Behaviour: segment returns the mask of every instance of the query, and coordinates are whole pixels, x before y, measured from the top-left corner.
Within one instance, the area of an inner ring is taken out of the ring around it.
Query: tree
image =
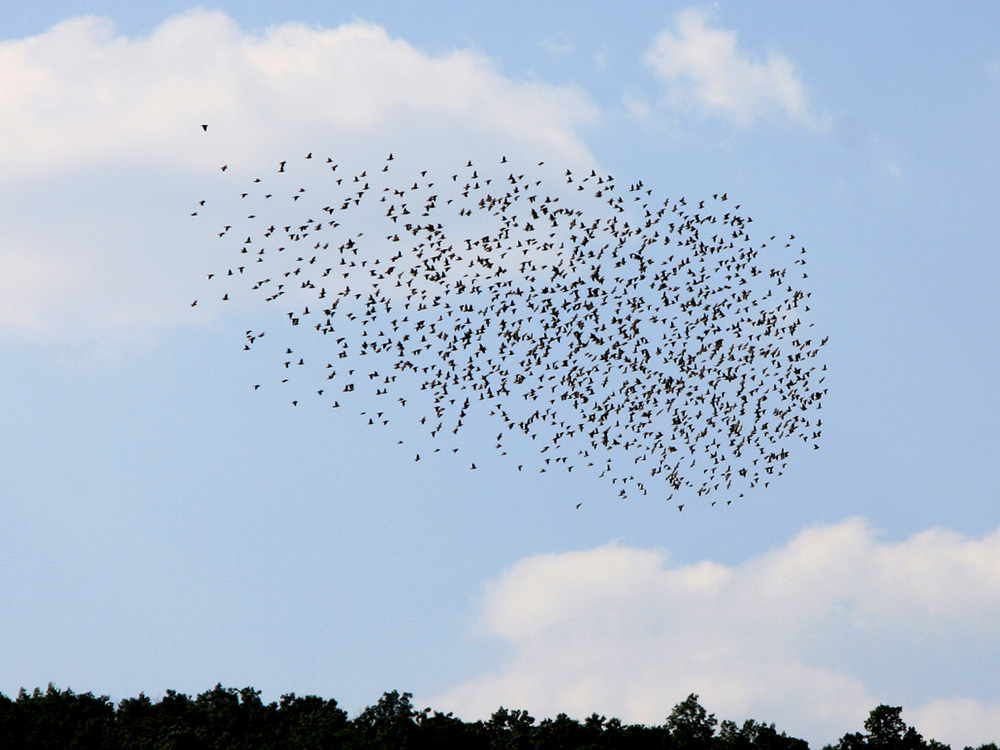
[[[914,728],[908,727],[901,717],[902,707],[893,707],[882,704],[872,710],[864,725],[867,732],[868,747],[872,750],[917,750],[926,747],[922,737]]]
[[[260,699],[260,691],[247,687],[240,690],[224,688],[218,683],[213,689],[198,695],[193,705],[197,723],[196,734],[209,747],[223,747],[238,750],[259,748],[266,745],[271,716],[276,710],[276,705],[265,706]]]
[[[491,747],[495,750],[520,750],[531,747],[532,737],[532,726],[536,720],[524,710],[510,710],[501,706],[491,717],[486,727],[491,739]]]
[[[579,723],[564,713],[560,713],[553,719],[544,719],[536,728],[534,733],[537,746],[553,750],[578,750],[585,744],[587,732]]]
[[[23,689],[11,709],[13,717],[6,731],[14,740],[9,746],[29,750],[59,747],[102,750],[110,745],[114,721],[114,705],[107,696],[96,697],[90,692],[78,695],[69,689],[61,692],[50,683],[44,693],[37,687],[30,695]]]
[[[746,720],[742,726],[737,726],[734,722],[727,720],[721,723],[716,745],[721,750],[808,750],[808,743],[803,740],[787,736],[784,732],[779,734],[773,724],[768,725],[751,720]]]
[[[0,747],[14,747],[15,735],[15,713],[17,709],[16,704],[4,694],[0,693]]]
[[[397,691],[385,692],[376,705],[368,707],[350,723],[350,728],[354,730],[352,740],[356,741],[358,747],[376,747],[407,748],[416,729],[416,713],[411,702],[412,694],[405,692],[400,695]]]
[[[832,750],[928,750],[928,745],[920,734],[913,727],[908,727],[901,717],[902,707],[894,707],[882,704],[871,711],[864,725],[866,734],[853,733],[845,734],[837,744]],[[942,748],[941,743],[934,742],[936,748]]]
[[[446,714],[426,708],[416,715],[417,730],[414,745],[421,750],[490,750],[489,734],[482,722],[465,723],[450,712]]]
[[[692,693],[683,701],[675,706],[665,724],[673,745],[678,750],[708,750],[711,746],[717,722],[714,714],[708,714],[705,708],[698,703],[698,695]]]
[[[328,700],[315,696],[298,697],[293,693],[282,696],[277,709],[277,732],[281,747],[291,750],[308,750],[312,748],[326,748],[335,746],[337,736],[347,727],[347,713],[338,707],[337,701],[332,699]]]

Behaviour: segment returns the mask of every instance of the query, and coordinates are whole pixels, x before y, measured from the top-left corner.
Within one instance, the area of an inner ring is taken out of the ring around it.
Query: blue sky
[[[998,434],[995,204],[999,180],[1000,12],[984,3],[840,3],[830,7],[779,3],[478,3],[319,3],[186,5],[175,3],[9,3],[0,28],[0,375],[3,387],[0,465],[0,692],[54,683],[119,697],[224,684],[333,696],[355,712],[391,688],[412,691],[419,702],[475,719],[504,704],[543,715],[600,713],[655,723],[691,691],[722,718],[766,720],[818,744],[855,730],[880,701],[900,706],[921,733],[962,746],[1000,738],[1000,694],[990,676],[1000,671],[1000,506],[996,503]],[[502,153],[518,164],[599,169],[626,183],[641,180],[659,195],[700,199],[725,190],[753,218],[752,237],[793,234],[808,250],[814,326],[828,336],[822,450],[797,453],[783,477],[729,507],[692,499],[683,512],[653,496],[625,501],[595,476],[520,473],[493,452],[489,421],[465,429],[461,455],[412,460],[420,435],[373,431],[357,414],[335,413],[254,384],[274,378],[274,361],[242,352],[243,332],[256,325],[284,336],[273,310],[249,303],[190,306],[223,256],[216,229],[248,177],[315,150],[365,169],[393,151],[407,168],[445,171]]]

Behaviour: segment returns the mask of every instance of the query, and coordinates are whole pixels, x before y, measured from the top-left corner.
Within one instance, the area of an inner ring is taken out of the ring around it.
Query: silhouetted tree
[[[706,709],[699,704],[697,694],[690,694],[685,700],[675,706],[666,722],[665,727],[670,737],[672,745],[677,750],[707,750],[711,747],[717,721],[714,715],[707,713]]]
[[[534,732],[535,746],[555,750],[578,750],[585,744],[586,732],[579,722],[570,718],[564,713],[560,713],[553,719],[544,719],[539,723]]]
[[[467,723],[449,713],[445,714],[427,708],[417,713],[415,718],[417,726],[413,747],[423,750],[490,750],[490,735],[482,721]]]
[[[108,697],[57,689],[51,683],[46,690],[20,691],[15,701],[0,693],[0,750],[63,750],[354,750],[808,750],[807,742],[778,732],[774,725],[746,719],[741,726],[729,720],[718,723],[693,694],[675,706],[662,726],[625,725],[618,719],[592,714],[582,722],[563,714],[537,722],[527,711],[499,708],[488,721],[465,722],[451,714],[413,707],[410,693],[388,692],[350,721],[335,700],[286,693],[279,702],[263,703],[256,688],[228,689],[219,684],[195,698],[170,690],[157,702],[142,693],[115,706]],[[901,719],[901,707],[881,705],[872,710],[862,732],[849,733],[823,750],[951,750],[946,744],[924,738]],[[995,742],[963,750],[1000,750]]]
[[[411,702],[412,694],[392,691],[384,693],[376,705],[367,707],[360,715],[350,722],[351,731],[347,733],[345,747],[352,748],[379,748],[388,747],[404,749],[409,748],[416,729],[416,713]]]
[[[10,713],[5,731],[11,739],[8,746],[25,750],[46,750],[59,747],[74,748],[81,750],[103,750],[113,742],[114,706],[107,696],[95,697],[92,693],[76,694],[71,690],[60,691],[50,683],[44,693],[37,687],[30,695],[22,689],[14,703],[7,700],[6,705]]]
[[[715,742],[716,750],[808,750],[808,744],[803,740],[789,737],[783,732],[779,734],[773,724],[768,725],[751,720],[746,720],[742,726],[737,726],[734,722],[727,720],[721,723],[719,732]]]
[[[534,718],[523,710],[511,710],[501,707],[491,717],[486,726],[491,742],[490,747],[494,750],[525,750],[531,747],[532,743]]]
[[[883,704],[872,710],[864,725],[867,732],[867,743],[870,750],[921,750],[926,747],[922,737],[914,728],[908,727],[901,717],[902,707],[891,707]]]
[[[883,704],[873,709],[864,724],[865,734],[857,733],[845,734],[835,746],[828,746],[823,750],[927,750],[932,747],[936,750],[951,750],[945,745],[933,740],[928,744],[916,729],[907,726],[901,717],[902,707],[894,707]]]
[[[291,750],[312,750],[316,748],[330,748],[339,747],[342,740],[341,735],[347,727],[347,713],[338,707],[337,701],[332,699],[328,700],[315,696],[298,697],[292,693],[282,696],[277,709],[277,738],[281,747]]]

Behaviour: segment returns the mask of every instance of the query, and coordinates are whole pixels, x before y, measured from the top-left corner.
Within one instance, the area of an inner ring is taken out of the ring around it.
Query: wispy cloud
[[[567,58],[573,51],[573,46],[571,42],[564,38],[558,36],[551,39],[544,39],[539,43],[542,49],[546,51],[552,58]]]
[[[852,518],[836,524],[806,529],[782,547],[732,567],[710,561],[672,566],[664,552],[612,544],[586,551],[535,556],[521,560],[487,586],[480,626],[509,644],[513,655],[501,669],[469,681],[431,703],[465,715],[483,715],[501,706],[528,708],[541,715],[564,711],[581,717],[595,711],[633,721],[661,723],[672,705],[691,692],[701,693],[705,705],[722,717],[766,720],[814,742],[831,742],[844,732],[859,730],[869,710],[881,702],[902,702],[920,732],[958,745],[988,742],[1000,734],[1000,712],[996,705],[969,697],[961,702],[963,722],[956,722],[937,698],[953,696],[962,685],[920,684],[921,669],[935,662],[935,645],[947,644],[947,659],[955,659],[955,648],[975,655],[995,638],[992,625],[1000,612],[1000,530],[976,540],[942,529],[931,529],[898,543],[882,542],[864,519]]]
[[[763,59],[756,59],[739,47],[736,32],[712,27],[712,15],[704,9],[690,8],[675,14],[674,27],[660,33],[646,53],[645,62],[667,84],[670,101],[679,106],[694,106],[702,115],[723,117],[741,126],[749,126],[761,118],[782,117],[814,129],[822,129],[824,125],[810,109],[806,92],[793,63],[783,56],[772,52]]]
[[[43,314],[47,299],[55,298],[64,293],[69,281],[66,266],[48,254],[24,252],[9,246],[8,242],[0,244],[0,330],[17,330],[28,336],[35,334],[44,327]]]

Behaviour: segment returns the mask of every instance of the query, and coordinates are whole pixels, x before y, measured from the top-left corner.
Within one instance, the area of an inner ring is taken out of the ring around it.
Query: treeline
[[[580,722],[563,714],[536,722],[525,710],[498,709],[488,721],[465,722],[451,714],[413,707],[410,693],[388,692],[353,719],[332,699],[286,694],[277,702],[263,703],[258,690],[216,687],[193,698],[171,690],[157,702],[142,694],[114,704],[108,697],[57,689],[51,683],[46,690],[23,691],[13,700],[0,693],[0,749],[5,750],[251,750],[383,750],[808,750],[808,742],[779,733],[773,725],[749,720],[740,725],[728,720],[720,723],[702,707],[694,693],[675,707],[661,726],[627,724],[595,714]],[[901,708],[882,705],[872,711],[862,733],[848,734],[826,750],[949,750],[948,745],[925,739],[900,719]],[[1000,750],[995,744],[981,746],[978,750]]]

